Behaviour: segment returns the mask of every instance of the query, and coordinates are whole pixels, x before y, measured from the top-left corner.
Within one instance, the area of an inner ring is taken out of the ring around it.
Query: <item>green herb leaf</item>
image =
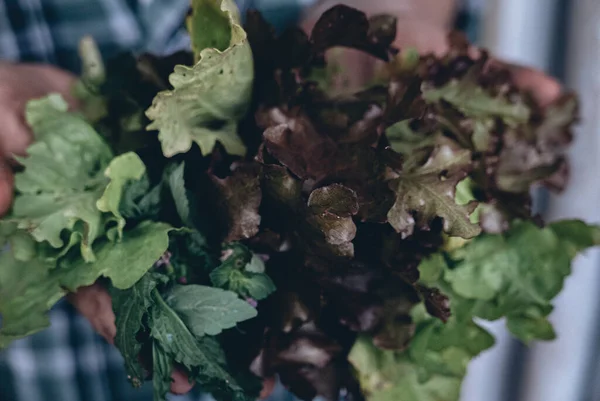
[[[130,181],[124,186],[119,211],[124,218],[134,220],[155,220],[157,219],[161,209],[163,186],[162,182],[151,188],[148,176],[144,175],[140,180],[134,181]]]
[[[163,349],[158,342],[153,342],[152,349],[153,371],[153,377],[152,377],[154,392],[154,401],[164,401],[170,391],[172,366],[171,359],[167,353]]]
[[[246,247],[238,243],[227,245],[226,255],[228,255],[223,261],[221,265],[214,269],[210,274],[211,281],[214,286],[231,291],[245,298],[251,298],[255,300],[263,300],[276,290],[275,285],[269,276],[264,272],[265,268],[264,263]]]
[[[111,291],[112,304],[116,319],[115,322],[117,330],[115,340],[115,344],[123,356],[125,361],[125,366],[130,379],[134,386],[139,387],[144,379],[144,371],[138,360],[142,344],[138,340],[138,334],[143,328],[142,319],[151,306],[151,292],[157,285],[157,281],[161,278],[151,274],[146,274],[132,287],[126,290],[116,290]]]
[[[188,191],[186,190],[184,177],[185,169],[185,163],[183,162],[177,165],[173,165],[168,168],[165,173],[167,182],[178,214],[182,222],[188,226],[190,223],[190,203],[188,197]]]
[[[195,285],[187,285],[183,286],[175,286],[166,299],[167,304],[178,314],[192,333],[198,337],[205,335],[216,335],[227,329],[234,327],[239,322],[250,319],[256,316],[256,310],[246,302],[242,300],[233,292],[205,286]]]
[[[203,387],[213,391],[218,390],[223,392],[234,401],[245,401],[244,391],[226,369],[222,360],[215,358],[215,350],[208,347],[199,339],[194,336],[183,321],[175,311],[171,309],[155,289],[152,295],[155,304],[151,310],[150,321],[151,335],[174,360],[184,365],[188,370],[196,372],[195,376]]]
[[[275,285],[268,275],[261,273],[254,273],[242,271],[224,263],[211,272],[210,276],[212,284],[217,287],[229,290],[243,297],[251,298],[257,300],[261,300],[267,297],[276,290]]]

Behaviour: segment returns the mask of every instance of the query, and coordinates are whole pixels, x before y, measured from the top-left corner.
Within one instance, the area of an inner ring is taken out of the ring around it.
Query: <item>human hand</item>
[[[27,147],[33,138],[25,120],[24,111],[28,101],[45,96],[51,93],[59,93],[65,98],[72,108],[77,108],[77,102],[71,95],[71,89],[76,77],[70,73],[51,66],[43,65],[35,65],[0,63],[0,120],[2,124],[0,128],[0,216],[6,213],[11,206],[13,191],[13,178],[10,166],[13,162],[13,156],[25,156]],[[70,295],[69,299],[74,305],[90,322],[96,331],[112,344],[116,333],[115,320],[110,297],[107,291],[98,284],[82,289],[75,294]],[[173,376],[172,390],[177,393],[185,393],[191,389],[191,385],[183,374],[176,372]]]
[[[397,19],[397,33],[394,45],[398,49],[415,48],[422,54],[434,54],[442,57],[448,50],[448,36],[454,17],[456,0],[382,0],[369,2],[362,0],[323,0],[306,13],[301,25],[306,32],[310,32],[312,28],[322,13],[331,7],[340,3],[360,9],[370,16],[383,13],[395,15]],[[500,64],[507,68],[511,74],[515,83],[523,90],[529,92],[542,108],[558,98],[562,92],[562,88],[558,81],[540,71],[530,68],[506,63],[496,60]],[[357,50],[348,49],[336,53],[336,58],[342,57],[344,66],[351,66],[352,70],[344,73],[344,82],[351,87],[360,87],[374,75],[377,64],[371,57]]]
[[[110,296],[104,287],[98,284],[92,286],[81,288],[75,293],[68,296],[69,300],[78,310],[82,315],[88,319],[95,331],[105,338],[108,343],[113,344],[116,333],[115,316],[112,307],[112,302]],[[194,383],[190,383],[187,376],[180,370],[174,369],[172,375],[171,392],[175,394],[184,394],[190,391]],[[260,397],[261,400],[266,398],[272,393],[275,383],[274,379],[268,378],[263,381],[263,387]]]
[[[13,179],[10,166],[14,155],[24,156],[32,137],[31,133],[25,121],[24,112],[27,102],[33,99],[42,97],[51,93],[59,93],[66,99],[72,109],[79,105],[71,95],[71,89],[77,77],[71,74],[51,66],[41,65],[10,64],[0,62],[0,120],[2,124],[0,128],[0,217],[8,211],[12,202],[13,188]],[[105,338],[107,342],[113,344],[116,333],[115,317],[110,296],[105,288],[98,284],[80,289],[75,293],[69,295],[68,299],[84,317],[88,319],[95,331]],[[193,385],[182,371],[173,369],[171,391],[176,394],[183,394],[189,392]],[[273,389],[274,380],[266,380],[260,397],[267,397]]]
[[[76,292],[68,295],[68,299],[76,308],[90,323],[93,329],[105,339],[108,343],[113,344],[116,334],[115,316],[112,307],[112,300],[107,290],[99,284],[95,284],[91,286],[81,288]],[[184,394],[190,391],[194,383],[190,383],[186,375],[175,368],[172,374],[171,392],[175,394]]]
[[[32,99],[41,97],[53,92],[61,93],[73,108],[77,104],[70,94],[70,88],[76,78],[69,73],[48,65],[13,64],[0,61],[0,120],[2,124],[0,128],[0,216],[4,215],[9,209],[12,201],[13,187],[13,179],[10,166],[14,155],[23,156],[32,138],[30,131],[25,121],[24,112],[26,103]]]

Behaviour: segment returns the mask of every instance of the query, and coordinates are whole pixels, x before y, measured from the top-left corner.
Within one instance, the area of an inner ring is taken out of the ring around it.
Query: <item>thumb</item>
[[[105,288],[98,284],[94,284],[87,287],[83,287],[77,290],[77,292],[69,294],[67,298],[75,307],[90,323],[95,331],[103,337],[111,344],[113,344],[116,333],[115,316],[112,307],[112,301],[109,294]]]

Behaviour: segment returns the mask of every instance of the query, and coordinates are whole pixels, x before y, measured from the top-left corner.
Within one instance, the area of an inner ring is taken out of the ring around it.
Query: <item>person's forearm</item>
[[[307,12],[306,19],[312,19],[319,16],[327,9],[338,4],[343,4],[366,11],[370,15],[382,13],[388,13],[396,15],[401,19],[403,15],[408,19],[418,20],[438,27],[443,30],[449,29],[453,22],[455,16],[458,0],[321,0]]]

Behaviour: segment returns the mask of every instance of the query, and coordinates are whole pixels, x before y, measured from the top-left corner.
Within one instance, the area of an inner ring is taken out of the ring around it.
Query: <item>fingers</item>
[[[71,95],[71,89],[76,77],[69,73],[53,67],[36,65],[14,64],[3,62],[0,65],[0,80],[3,84],[0,88],[0,120],[2,124],[0,128],[0,216],[4,215],[10,208],[13,195],[13,176],[8,164],[14,155],[24,156],[28,145],[32,142],[32,135],[25,121],[24,112],[27,102],[32,99],[41,97],[53,92],[61,93],[73,108],[77,107],[77,102]]]
[[[2,156],[6,158],[11,158],[15,155],[20,156],[25,156],[27,148],[31,142],[32,138],[31,132],[24,120],[23,110],[13,109],[0,101],[0,105],[2,105],[3,109],[0,113],[2,117],[3,123],[2,129],[0,131],[0,148],[2,151]]]
[[[112,307],[112,302],[109,294],[105,288],[98,284],[93,284],[92,286],[84,287],[77,290],[77,292],[69,294],[67,298],[75,307],[90,323],[95,331],[103,337],[109,344],[114,344],[116,333],[115,316]],[[175,394],[184,394],[190,391],[194,384],[189,382],[187,375],[180,370],[174,369],[172,376],[171,392]]]
[[[272,393],[274,389],[276,383],[275,378],[271,377],[263,380],[263,385],[259,398],[260,400],[264,400],[268,398]]]
[[[193,387],[195,383],[190,383],[187,375],[179,370],[175,369],[171,376],[172,380],[171,387],[171,392],[179,395],[188,393]]]
[[[12,172],[10,168],[7,164],[0,160],[0,217],[6,214],[11,207],[13,192],[13,177]]]
[[[428,54],[432,53],[438,56],[442,56],[448,51],[448,31],[441,27],[419,20],[403,20],[398,23],[397,34],[394,46],[400,49],[415,48],[420,54]]]
[[[514,65],[509,65],[508,67],[517,86],[523,90],[531,93],[540,106],[543,108],[547,106],[560,97],[562,93],[562,86],[557,80],[547,75],[540,71],[531,68]]]
[[[106,341],[113,345],[116,334],[115,316],[112,307],[112,302],[110,296],[104,287],[98,284],[91,285],[93,286],[79,288],[77,292],[68,295],[68,299],[76,308],[91,324],[95,331],[105,338]]]
[[[27,100],[44,96],[50,93],[58,93],[62,95],[72,108],[76,108],[77,104],[76,100],[72,95],[72,88],[77,78],[72,74],[66,71],[50,66],[43,66],[32,64],[21,64],[17,67],[19,68],[18,80],[22,81],[24,88],[20,88],[21,92],[27,94]]]

